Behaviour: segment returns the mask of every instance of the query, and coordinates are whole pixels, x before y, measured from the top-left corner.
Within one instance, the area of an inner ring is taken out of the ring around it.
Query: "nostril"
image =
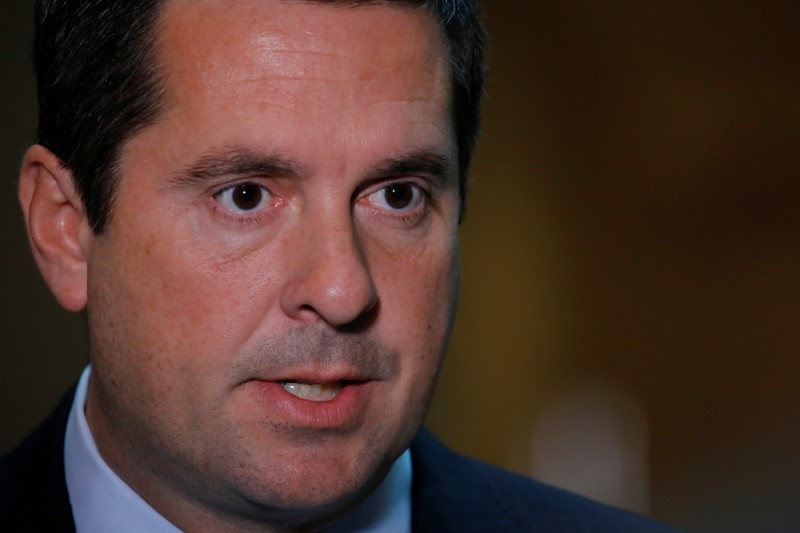
[[[337,329],[343,333],[359,333],[369,330],[379,314],[379,301],[376,299],[372,305],[353,320],[337,327]]]

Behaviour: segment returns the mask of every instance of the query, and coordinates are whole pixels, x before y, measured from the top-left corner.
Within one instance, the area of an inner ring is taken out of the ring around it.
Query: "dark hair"
[[[127,140],[156,120],[163,104],[163,86],[160,69],[156,60],[157,22],[166,0],[37,0],[34,60],[37,76],[39,111],[38,142],[51,150],[71,172],[93,230],[102,233],[111,215],[118,176],[117,168],[121,149]],[[428,9],[435,14],[449,50],[451,66],[453,116],[457,135],[459,172],[462,212],[467,188],[469,163],[479,127],[484,67],[484,32],[479,11],[474,0],[339,0],[344,4],[397,3]],[[310,0],[332,2],[338,0]]]
[[[84,204],[90,224],[95,232],[102,233],[112,208],[120,149],[127,139],[156,120],[162,100],[158,67],[155,63],[154,27],[160,12],[161,0],[138,0],[123,2],[108,0],[38,0],[36,7],[36,21],[34,59],[36,68],[39,109],[38,137],[40,143],[53,152],[72,173],[76,188]]]

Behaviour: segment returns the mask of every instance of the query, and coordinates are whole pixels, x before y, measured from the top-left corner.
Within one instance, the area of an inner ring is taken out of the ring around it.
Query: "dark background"
[[[796,500],[800,490],[800,358],[800,239],[800,99],[798,9],[793,2],[689,1],[542,2],[493,0],[485,6],[491,37],[491,72],[484,133],[477,154],[467,219],[463,227],[464,281],[461,306],[444,376],[427,422],[454,448],[521,472],[557,481],[568,465],[546,463],[549,435],[568,435],[556,454],[573,449],[597,458],[572,488],[603,498],[590,484],[604,477],[615,454],[635,459],[626,486],[634,497],[606,499],[698,532],[800,531]],[[19,160],[35,129],[35,96],[29,59],[32,1],[0,2],[0,234],[3,240],[0,317],[5,346],[0,375],[0,451],[7,451],[48,412],[87,361],[83,317],[63,312],[41,282],[27,248],[15,187]]]

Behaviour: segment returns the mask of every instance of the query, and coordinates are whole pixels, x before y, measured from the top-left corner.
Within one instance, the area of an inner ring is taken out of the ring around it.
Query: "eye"
[[[405,182],[397,182],[388,185],[374,192],[368,196],[369,201],[374,205],[384,209],[403,212],[415,209],[423,200],[424,195],[420,188],[413,184]]]
[[[272,196],[270,192],[262,186],[251,182],[246,182],[233,185],[216,193],[214,196],[224,208],[232,212],[239,213],[251,213],[263,209],[268,203]]]

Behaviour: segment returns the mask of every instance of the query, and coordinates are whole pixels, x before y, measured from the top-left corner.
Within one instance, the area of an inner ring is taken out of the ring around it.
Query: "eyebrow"
[[[409,153],[400,157],[383,159],[369,173],[377,178],[386,177],[416,175],[426,175],[446,182],[452,177],[452,165],[448,157],[436,150],[426,149]]]
[[[179,188],[206,184],[222,178],[233,178],[250,176],[291,177],[299,177],[308,174],[307,169],[295,162],[275,154],[258,154],[248,148],[232,148],[204,156],[185,168],[178,171],[170,177],[169,185]],[[367,173],[371,179],[416,175],[426,175],[445,183],[449,181],[452,175],[452,164],[447,156],[433,149],[422,149],[397,157],[386,158],[371,167]]]
[[[223,177],[230,178],[259,175],[263,175],[275,177],[295,177],[305,174],[303,167],[292,161],[275,154],[258,154],[249,149],[237,148],[231,148],[202,157],[192,164],[171,176],[170,183],[174,186],[180,187],[205,184]]]

